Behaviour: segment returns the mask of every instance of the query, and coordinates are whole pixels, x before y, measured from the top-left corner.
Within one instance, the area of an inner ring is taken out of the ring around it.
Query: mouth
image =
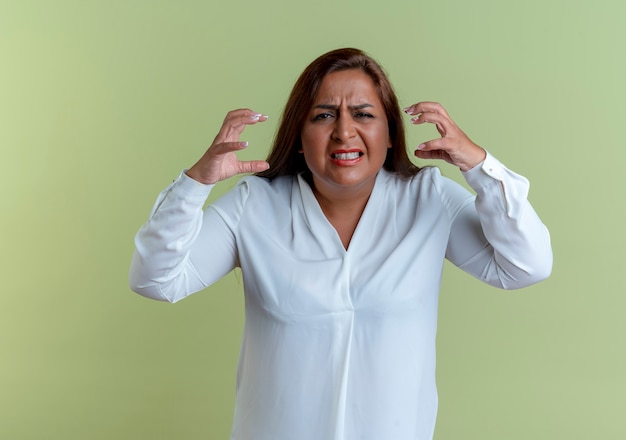
[[[364,153],[360,151],[349,151],[345,152],[343,151],[339,151],[341,152],[336,152],[331,154],[331,158],[334,160],[344,161],[345,160],[355,160],[361,157]]]

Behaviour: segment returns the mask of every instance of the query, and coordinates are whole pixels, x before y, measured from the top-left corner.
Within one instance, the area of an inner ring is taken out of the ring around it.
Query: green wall
[[[626,304],[623,276],[626,214],[624,134],[626,59],[624,55],[626,3],[620,0],[434,1],[222,1],[0,1],[0,185],[1,189],[0,430],[1,439],[227,439],[231,428],[236,363],[242,326],[241,280],[237,274],[174,306],[144,299],[129,291],[126,280],[134,234],[146,217],[158,192],[197,158],[210,143],[228,110],[246,105],[271,116],[270,122],[248,129],[243,137],[252,144],[244,157],[264,157],[285,99],[297,75],[315,56],[336,47],[357,46],[374,55],[386,67],[404,106],[420,100],[441,100],[458,124],[477,142],[531,181],[530,199],[552,232],[555,264],[550,280],[520,292],[502,292],[477,282],[451,266],[446,268],[441,297],[438,362],[440,408],[436,439],[626,439],[626,321],[622,317]],[[418,126],[409,130],[410,146],[435,136],[433,129]],[[443,165],[443,173],[458,180],[458,171]]]

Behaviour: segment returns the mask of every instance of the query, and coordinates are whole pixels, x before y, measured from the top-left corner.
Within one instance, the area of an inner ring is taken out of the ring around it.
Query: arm
[[[237,257],[233,230],[216,210],[210,207],[203,213],[202,207],[214,183],[241,173],[261,171],[268,168],[265,161],[242,162],[236,158],[235,153],[248,145],[244,142],[239,142],[239,136],[247,125],[254,124],[268,118],[248,109],[241,109],[229,113],[212,145],[196,164],[159,195],[148,222],[141,227],[135,238],[135,252],[132,259],[129,277],[130,288],[140,294],[155,299],[174,302],[211,284],[234,268],[237,262]],[[233,191],[230,197],[235,199],[235,206],[240,206],[244,190],[239,186],[239,191]]]
[[[132,290],[146,297],[164,301],[175,302],[211,284],[236,267],[236,256],[234,238],[231,230],[217,213],[208,208],[206,213],[202,212],[202,207],[213,185],[203,185],[183,174],[177,180],[159,195],[149,219],[139,230],[135,238],[135,251],[131,261],[129,281]],[[210,258],[203,258],[203,253],[208,253]]]
[[[515,289],[524,287],[541,281],[549,276],[552,268],[552,254],[548,230],[541,221],[527,199],[529,185],[527,180],[509,170],[492,156],[487,154],[486,160],[464,173],[466,180],[477,193],[475,202],[467,204],[460,210],[453,220],[447,254],[448,259],[463,270],[491,285],[506,289]]]
[[[459,167],[467,181],[477,194],[475,203],[465,203],[459,211],[455,209],[447,253],[447,257],[457,266],[490,284],[507,289],[519,288],[538,282],[550,275],[552,264],[552,255],[549,234],[527,199],[529,185],[527,180],[509,170],[470,139],[454,122],[440,104],[431,102],[421,102],[405,108],[405,112],[412,116],[412,124],[434,123],[441,137],[418,145],[415,155],[425,159],[441,159]],[[458,191],[450,190],[448,196]]]

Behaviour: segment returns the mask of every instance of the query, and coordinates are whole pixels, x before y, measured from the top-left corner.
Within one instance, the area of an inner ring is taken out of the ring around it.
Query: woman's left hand
[[[422,159],[442,159],[458,167],[463,171],[469,170],[484,160],[486,156],[485,150],[470,140],[468,136],[455,124],[441,104],[434,102],[421,102],[403,109],[406,113],[412,116],[411,120],[413,124],[433,123],[442,137],[420,144],[415,152],[416,156]]]

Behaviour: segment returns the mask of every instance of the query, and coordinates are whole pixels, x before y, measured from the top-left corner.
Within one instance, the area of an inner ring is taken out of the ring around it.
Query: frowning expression
[[[388,123],[384,107],[371,78],[361,70],[351,69],[328,74],[323,80],[312,107],[306,119],[301,133],[302,149],[306,163],[312,174],[315,189],[322,192],[372,188],[376,175],[383,165],[390,143]]]

